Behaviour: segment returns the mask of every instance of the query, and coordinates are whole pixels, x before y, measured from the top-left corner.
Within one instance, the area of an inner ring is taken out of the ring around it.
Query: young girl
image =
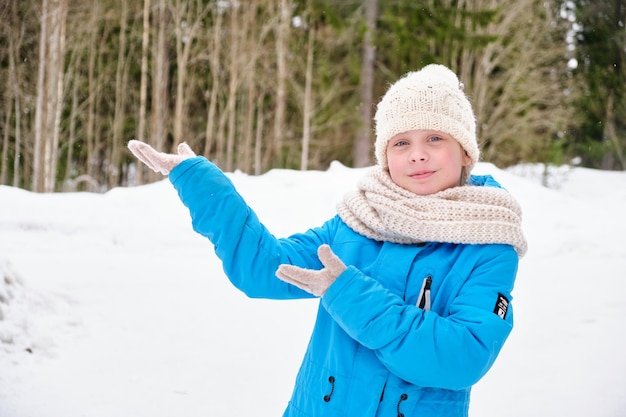
[[[317,320],[286,411],[287,417],[468,416],[470,389],[492,366],[514,324],[510,301],[519,259],[526,251],[526,243],[520,227],[522,213],[516,201],[489,176],[470,176],[470,171],[479,158],[473,110],[455,74],[441,65],[430,65],[417,72],[410,73],[391,86],[377,107],[375,152],[377,163],[361,180],[357,190],[338,204],[338,214],[319,227],[285,238],[276,238],[266,229],[220,169],[182,143],[177,155],[160,153],[142,142],[129,141],[130,150],[152,169],[169,176],[183,203],[189,208],[194,230],[211,240],[231,282],[249,296],[279,299],[320,297]]]

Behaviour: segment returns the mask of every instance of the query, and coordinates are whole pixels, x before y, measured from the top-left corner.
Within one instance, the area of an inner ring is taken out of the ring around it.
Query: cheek
[[[390,173],[392,170],[397,169],[398,163],[398,158],[393,155],[395,154],[387,152],[387,165],[389,168]]]
[[[401,173],[403,171],[400,158],[391,156],[387,157],[388,170],[391,177],[395,182],[396,179]]]
[[[447,156],[447,159],[451,165],[457,165],[460,169],[467,166],[471,163],[471,159],[461,147],[460,151],[455,149],[454,150],[450,150]]]

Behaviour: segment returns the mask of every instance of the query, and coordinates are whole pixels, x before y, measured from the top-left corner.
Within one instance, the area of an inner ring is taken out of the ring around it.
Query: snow
[[[138,417],[253,415],[263,417],[280,416],[290,396],[298,366],[306,346],[317,308],[316,300],[278,301],[250,300],[229,285],[210,243],[192,231],[189,217],[167,179],[150,185],[114,189],[106,193],[36,194],[10,187],[0,187],[0,417]],[[531,250],[521,262],[513,301],[516,327],[491,372],[474,387],[470,415],[476,417],[578,416],[613,417],[626,415],[626,327],[623,320],[626,309],[626,221],[626,173],[566,167],[552,171],[548,177],[551,188],[541,186],[541,168],[527,165],[504,171],[483,162],[473,172],[493,174],[523,204],[525,229]],[[275,170],[258,177],[238,173],[228,174],[274,235],[283,236],[317,226],[334,214],[334,206],[364,172],[334,163],[326,172]]]

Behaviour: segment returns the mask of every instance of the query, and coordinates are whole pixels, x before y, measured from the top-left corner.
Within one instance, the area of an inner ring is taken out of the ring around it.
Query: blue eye
[[[404,140],[399,140],[394,143],[394,146],[404,146],[408,145],[408,141]]]
[[[432,136],[428,138],[428,141],[431,142],[435,142],[442,141],[443,139],[442,137],[438,136]]]

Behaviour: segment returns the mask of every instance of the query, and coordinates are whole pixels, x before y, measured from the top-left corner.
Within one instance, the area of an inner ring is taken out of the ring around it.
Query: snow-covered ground
[[[280,416],[290,395],[296,373],[309,336],[316,309],[315,300],[280,302],[248,299],[228,284],[209,242],[192,232],[188,214],[167,179],[147,186],[115,189],[107,193],[37,194],[10,187],[0,187],[0,417],[196,417],[238,415],[266,417]],[[489,164],[479,164],[474,173],[491,173],[521,201],[530,251],[521,262],[514,298],[516,327],[495,366],[474,389],[470,415],[474,417],[539,417],[544,416],[593,417],[626,417],[626,173],[573,168],[555,170],[549,178],[553,188],[542,187],[536,167],[525,166],[504,172]],[[256,178],[235,172],[229,176],[272,232],[280,237],[316,226],[334,214],[334,206],[364,172],[334,164],[326,172],[275,170]]]

